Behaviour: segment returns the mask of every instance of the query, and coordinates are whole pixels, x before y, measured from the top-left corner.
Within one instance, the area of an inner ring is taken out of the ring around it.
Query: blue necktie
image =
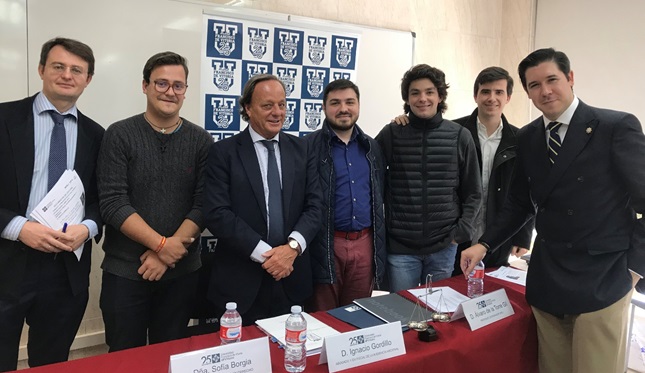
[[[548,148],[549,158],[552,165],[554,164],[559,152],[561,148],[561,140],[559,134],[558,136],[558,131],[562,123],[558,122],[550,122],[547,126],[549,133],[548,144]]]
[[[48,192],[54,186],[66,169],[67,163],[66,134],[64,124],[65,115],[63,115],[50,109],[49,113],[55,124],[51,135],[50,144],[50,149],[48,167]]]
[[[283,209],[282,206],[282,191],[279,172],[275,152],[275,141],[269,140],[262,140],[262,144],[268,149],[268,156],[267,179],[269,192],[267,216],[268,214],[269,230],[267,242],[272,248],[285,243],[284,234]]]

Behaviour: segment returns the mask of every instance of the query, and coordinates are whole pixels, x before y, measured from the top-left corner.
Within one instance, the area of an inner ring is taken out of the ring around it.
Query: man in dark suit
[[[76,109],[76,101],[90,82],[94,72],[94,59],[92,51],[88,46],[75,40],[56,38],[45,43],[42,48],[38,70],[43,83],[42,92],[19,101],[0,104],[0,174],[4,180],[0,183],[0,364],[0,371],[16,370],[21,331],[25,320],[29,326],[28,354],[30,367],[67,360],[70,348],[82,319],[88,299],[88,293],[92,237],[99,241],[102,224],[99,212],[95,173],[95,166],[104,129]],[[85,216],[80,224],[69,225],[65,231],[52,229],[33,220],[29,215],[60,176],[65,169],[74,169],[81,178],[85,191]],[[74,252],[80,248],[83,252],[78,260]]]
[[[472,243],[476,243],[485,230],[486,226],[492,224],[500,212],[507,197],[516,159],[517,143],[516,135],[518,128],[508,122],[503,112],[504,108],[511,98],[513,90],[514,82],[509,73],[501,67],[492,66],[482,70],[475,79],[474,88],[474,97],[477,107],[471,115],[453,120],[466,128],[471,134],[475,143],[479,165],[481,171],[483,199],[482,207],[475,220],[475,232]],[[530,245],[534,225],[532,220],[526,224],[512,237],[501,245],[493,254],[485,256],[484,263],[486,267],[496,267],[508,265],[509,254],[520,257],[527,252]],[[471,242],[464,242],[458,246],[453,275],[461,274],[460,261],[461,251],[471,246]]]
[[[634,283],[645,274],[645,224],[636,214],[645,212],[645,136],[637,118],[630,114],[588,106],[573,94],[574,78],[567,55],[549,48],[534,51],[521,62],[518,69],[524,89],[543,116],[518,131],[518,157],[508,202],[504,207],[502,215],[485,233],[477,244],[462,252],[461,266],[466,275],[472,271],[475,263],[517,231],[530,216],[536,213],[536,229],[538,233],[527,278],[526,299],[531,305],[537,322],[540,372],[603,372],[623,372],[626,340],[627,311]]]
[[[241,117],[250,123],[246,130],[232,137],[213,144],[209,153],[206,169],[204,212],[206,227],[218,239],[208,297],[218,311],[223,312],[226,302],[235,301],[245,325],[251,325],[258,319],[288,313],[291,305],[300,304],[312,294],[312,275],[307,244],[311,242],[319,230],[322,216],[320,188],[314,153],[304,141],[281,132],[286,112],[286,95],[282,82],[274,75],[260,74],[250,79],[245,86],[239,102]]]

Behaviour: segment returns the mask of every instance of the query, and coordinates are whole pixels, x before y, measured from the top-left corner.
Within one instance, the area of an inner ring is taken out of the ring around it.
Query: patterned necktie
[[[552,165],[554,164],[559,152],[561,148],[561,140],[559,134],[558,136],[558,131],[562,123],[558,122],[550,122],[547,126],[549,133],[548,144],[548,148],[549,158]]]
[[[284,243],[284,228],[282,202],[282,191],[279,172],[275,152],[275,141],[269,140],[262,140],[262,144],[268,149],[268,157],[267,178],[269,193],[267,214],[269,223],[269,230],[267,243],[274,247]]]
[[[66,135],[64,124],[65,115],[60,114],[54,110],[50,110],[49,113],[55,124],[51,135],[50,144],[50,149],[48,167],[48,192],[54,186],[66,169],[67,165],[67,158]]]

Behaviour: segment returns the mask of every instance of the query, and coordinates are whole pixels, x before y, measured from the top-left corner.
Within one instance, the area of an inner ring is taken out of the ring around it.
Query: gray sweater
[[[109,273],[132,280],[144,280],[137,272],[141,264],[139,258],[148,248],[125,236],[120,230],[121,225],[132,213],[138,213],[145,222],[161,235],[172,236],[186,218],[203,228],[203,220],[201,211],[204,182],[203,172],[209,147],[213,142],[211,136],[202,128],[186,120],[174,133],[165,135],[157,132],[145,120],[142,113],[112,124],[104,135],[98,162],[97,175],[101,214],[106,224],[105,240],[102,247],[106,254],[101,268]],[[188,248],[189,254],[178,262],[174,269],[169,268],[161,280],[171,279],[196,271],[200,266],[199,239]]]

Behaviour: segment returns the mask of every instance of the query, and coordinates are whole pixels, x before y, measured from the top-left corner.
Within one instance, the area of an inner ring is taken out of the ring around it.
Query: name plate
[[[505,318],[514,314],[513,308],[507,296],[505,289],[501,289],[485,294],[479,297],[462,302],[452,316],[450,321],[465,317],[467,320],[472,331],[475,330]]]
[[[393,323],[385,324],[327,337],[324,340],[319,364],[328,363],[328,368],[329,372],[336,372],[405,354],[406,352],[402,334],[401,323],[398,321]]]
[[[169,373],[202,373],[225,372],[232,373],[255,372],[272,372],[271,365],[268,337],[263,337],[256,339],[189,352],[170,356]]]

